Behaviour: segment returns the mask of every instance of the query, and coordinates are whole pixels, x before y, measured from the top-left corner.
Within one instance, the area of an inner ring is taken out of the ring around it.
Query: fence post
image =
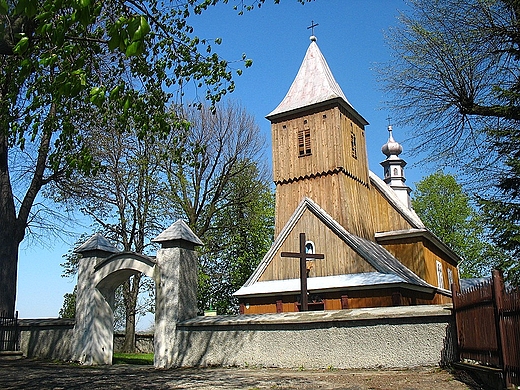
[[[495,313],[495,317],[497,337],[497,342],[499,349],[499,362],[501,367],[506,388],[508,388],[511,384],[509,380],[506,368],[509,364],[508,355],[506,352],[507,346],[507,342],[505,339],[505,334],[503,326],[503,316],[502,314],[504,306],[504,302],[505,286],[502,272],[498,270],[492,270],[493,292],[493,304]]]
[[[454,323],[455,341],[454,339],[455,345],[455,357],[457,362],[461,361],[460,357],[459,346],[459,336],[457,316],[458,316],[457,306],[458,302],[458,295],[460,291],[460,285],[457,283],[452,283],[451,286],[452,295],[453,313]]]

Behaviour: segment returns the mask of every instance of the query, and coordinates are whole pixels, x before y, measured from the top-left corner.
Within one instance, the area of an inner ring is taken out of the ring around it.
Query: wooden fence
[[[16,312],[14,316],[9,316],[4,312],[0,312],[0,351],[19,351],[20,347],[20,332],[18,324],[18,312]]]
[[[489,281],[459,292],[458,286],[452,286],[454,311],[456,323],[459,361],[473,363],[481,366],[499,368],[502,372],[507,389],[513,385],[520,385],[520,290],[504,286],[503,273],[493,270],[492,277]]]

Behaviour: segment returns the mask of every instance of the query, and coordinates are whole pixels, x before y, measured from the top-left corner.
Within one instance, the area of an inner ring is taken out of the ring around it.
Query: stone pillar
[[[76,305],[76,320],[74,329],[72,359],[86,365],[111,364],[113,352],[113,316],[114,290],[101,291],[96,287],[95,272],[96,266],[110,256],[119,251],[100,235],[96,234],[74,251],[84,256],[79,260]]]
[[[152,241],[161,243],[161,249],[157,251],[155,280],[156,284],[155,329],[154,340],[154,364],[156,368],[166,368],[179,365],[182,358],[182,351],[179,351],[176,335],[177,324],[182,321],[197,316],[198,259],[195,247],[203,244],[183,220],[178,220]]]

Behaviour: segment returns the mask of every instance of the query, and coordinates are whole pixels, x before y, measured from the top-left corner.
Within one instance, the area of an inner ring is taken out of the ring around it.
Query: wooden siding
[[[367,200],[369,196],[369,189],[362,184],[351,179],[343,173],[339,172],[286,184],[280,184],[276,186],[276,212],[275,231],[276,237],[286,224],[304,197],[310,198],[345,228],[354,234],[370,239],[374,237],[375,231],[373,227],[372,215]]]
[[[403,218],[401,214],[393,207],[376,187],[372,186],[371,185],[369,203],[366,207],[370,209],[373,216],[374,228],[376,232],[381,232],[399,230],[407,230],[413,227],[407,220]]]
[[[368,183],[368,166],[364,128],[349,117],[347,112],[336,105],[308,111],[300,116],[290,116],[281,121],[273,122],[272,127],[273,161],[273,175],[275,183],[286,181],[318,173],[325,172],[341,167],[362,182]],[[300,157],[298,135],[303,130],[310,130],[310,155]],[[352,155],[351,133],[355,134],[356,142],[356,157]]]
[[[383,246],[391,253],[403,264],[428,283],[437,287],[438,283],[436,263],[438,261],[442,264],[444,284],[441,288],[448,290],[450,289],[448,282],[448,268],[452,271],[454,283],[459,284],[459,277],[456,263],[434,245],[423,237],[411,237],[413,238],[400,239],[390,243],[384,243]]]
[[[439,293],[427,293],[396,287],[398,288],[348,290],[318,294],[317,295],[322,298],[324,310],[339,310],[344,309],[342,302],[342,295],[346,300],[348,305],[348,309],[378,307],[405,306],[428,304],[448,304],[452,302],[451,296]],[[294,312],[298,311],[298,295],[287,295],[283,296],[259,297],[241,300],[242,303],[247,302],[249,308],[244,308],[244,314],[276,313],[276,301],[282,301],[282,308],[283,312]],[[399,296],[400,304],[395,304],[395,293]]]
[[[340,275],[345,274],[369,272],[375,271],[375,269],[344,242],[312,213],[306,210],[300,219],[258,281],[292,279],[300,277],[299,268],[299,260],[295,258],[281,258],[280,252],[297,252],[299,249],[299,233],[305,232],[308,241],[312,241],[315,245],[315,253],[325,254],[325,258],[321,260],[308,261],[309,270],[309,277]]]
[[[318,109],[310,110],[302,115],[296,116],[288,116],[272,124],[273,164],[273,175],[276,186],[276,217],[275,236],[282,229],[303,197],[307,196],[316,202],[347,229],[353,229],[353,233],[366,237],[373,236],[372,222],[366,221],[367,211],[357,212],[367,206],[369,179],[365,134],[364,128],[346,110],[335,104]],[[302,130],[310,130],[310,155],[300,156],[298,136]],[[352,136],[356,137],[355,153],[353,153]]]

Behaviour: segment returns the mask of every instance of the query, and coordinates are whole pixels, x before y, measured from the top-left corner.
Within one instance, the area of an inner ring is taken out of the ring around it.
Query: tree
[[[271,194],[264,171],[259,171],[258,157],[263,145],[258,127],[252,117],[237,104],[227,103],[213,107],[205,106],[201,110],[192,108],[179,112],[190,112],[186,116],[192,123],[176,119],[178,127],[159,144],[148,137],[138,138],[137,131],[121,133],[118,128],[117,114],[113,120],[105,120],[97,126],[91,126],[84,138],[91,154],[101,164],[97,176],[75,174],[55,184],[55,200],[78,207],[101,228],[103,235],[115,242],[126,251],[145,253],[152,239],[176,218],[188,219],[198,212],[186,213],[188,202],[200,210],[195,220],[202,224],[197,232],[206,243],[203,257],[206,268],[214,270],[210,275],[214,276],[222,257],[215,255],[231,244],[231,236],[239,226],[244,237],[253,226],[257,230],[250,232],[251,237],[265,233],[265,237],[255,237],[257,241],[270,243],[272,234],[269,229],[273,224],[263,217],[263,212],[272,212],[267,202]],[[143,308],[137,306],[139,294],[142,290],[142,275],[136,275],[122,285],[126,320],[124,350],[131,351],[135,346],[135,316]],[[223,220],[224,213],[230,214],[233,208],[242,208],[249,219]],[[65,267],[65,275],[77,272],[77,257],[69,255]],[[263,244],[251,259],[241,261],[257,262],[267,248]],[[229,300],[233,291],[228,288],[222,299]],[[200,185],[195,191],[192,179]],[[237,252],[231,262],[239,261]],[[195,194],[196,203],[188,194]],[[184,204],[178,203],[183,195]],[[209,240],[209,230],[214,240]],[[265,226],[254,225],[264,222]],[[235,280],[230,289],[237,285]],[[176,167],[175,173],[170,169]]]
[[[498,125],[508,126],[520,120],[520,68],[518,64],[520,57],[520,25],[518,21],[520,6],[517,0],[433,0],[410,0],[411,12],[401,15],[401,25],[390,33],[389,42],[395,53],[394,59],[384,74],[385,87],[391,94],[390,107],[396,111],[402,120],[415,126],[417,146],[433,146],[436,150],[436,159],[440,154],[451,158],[462,152],[475,154],[489,129],[496,129]],[[465,150],[468,145],[472,146],[469,151]]]
[[[66,203],[73,207],[80,207],[81,211],[100,227],[104,235],[119,246],[122,250],[145,254],[151,244],[150,239],[158,235],[162,229],[165,214],[164,203],[160,197],[166,189],[160,179],[159,162],[161,158],[159,145],[155,143],[153,137],[145,135],[140,138],[135,130],[121,131],[116,110],[116,114],[106,118],[99,124],[91,123],[84,140],[93,158],[101,165],[98,174],[94,176],[89,175],[73,174],[55,184],[55,200]],[[125,339],[122,351],[135,352],[135,337],[136,315],[143,310],[138,305],[138,298],[143,286],[144,274],[135,274],[125,281],[122,286],[122,294],[125,311]],[[147,287],[153,291],[153,286],[146,282]]]
[[[253,165],[240,176],[232,179],[230,185],[230,196],[243,201],[233,203],[218,212],[214,219],[213,225],[219,228],[207,232],[204,237],[205,245],[202,249],[199,274],[199,313],[206,309],[213,308],[220,314],[238,314],[238,301],[231,295],[245,283],[270,247],[274,237],[274,193],[267,182],[258,178],[258,171]]]
[[[490,230],[490,238],[497,246],[506,250],[511,255],[500,262],[499,267],[506,271],[507,279],[515,285],[520,286],[520,263],[518,259],[520,255],[520,201],[519,197],[520,189],[520,151],[519,147],[520,135],[517,129],[497,131],[494,143],[503,157],[505,169],[500,176],[496,191],[492,196],[478,198],[478,202],[483,210],[483,217]]]
[[[254,268],[267,249],[265,239],[270,243],[273,234],[269,217],[272,213],[272,205],[267,201],[271,195],[266,168],[261,164],[264,142],[254,118],[235,102],[228,102],[212,110],[210,106],[199,109],[180,107],[176,108],[177,116],[185,118],[190,125],[178,135],[177,142],[166,146],[164,154],[172,157],[164,161],[164,169],[169,189],[166,193],[169,199],[171,210],[177,217],[186,219],[189,226],[205,244],[201,251],[200,269],[199,310],[203,311],[217,296],[221,312],[230,312],[231,294],[237,282],[231,282],[231,269],[239,259],[231,248],[238,242],[237,235],[243,234],[242,244],[247,245],[245,236],[259,234],[263,237],[255,247],[255,256],[241,253]],[[239,213],[247,214],[249,219],[240,219]],[[265,226],[255,226],[260,220]]]
[[[516,0],[410,0],[411,11],[401,16],[402,25],[390,33],[389,40],[396,56],[384,74],[386,89],[391,93],[390,106],[404,122],[414,126],[415,130],[413,140],[418,151],[430,151],[431,159],[456,168],[469,177],[465,184],[469,188],[478,192],[491,234],[490,238],[503,249],[515,257],[517,248],[518,217],[519,171],[516,167],[520,150],[518,145],[520,114],[520,3]],[[487,190],[494,187],[496,191]]]
[[[156,1],[108,1],[0,0],[0,286],[0,310],[13,314],[15,308],[18,249],[35,212],[35,201],[43,186],[76,172],[95,175],[100,164],[93,159],[81,133],[81,124],[76,119],[79,112],[90,112],[92,118],[103,118],[115,103],[121,110],[121,123],[131,123],[141,136],[148,134],[167,134],[170,130],[167,109],[173,94],[164,90],[178,85],[179,93],[188,81],[195,80],[198,87],[205,89],[205,97],[214,103],[234,89],[233,72],[226,61],[213,52],[212,45],[221,43],[220,39],[204,40],[194,36],[193,29],[187,22],[188,16],[201,13],[219,0],[172,0],[166,4]],[[24,176],[25,187],[15,194],[11,169],[12,155],[18,151],[32,150]],[[244,57],[244,64],[247,68],[252,62]]]
[[[427,227],[464,260],[459,265],[462,277],[481,277],[489,274],[492,267],[497,264],[501,257],[500,252],[485,240],[485,228],[481,214],[471,204],[470,197],[464,192],[462,187],[453,175],[445,174],[441,171],[437,171],[417,183],[412,202],[414,209]]]
[[[62,307],[59,312],[59,318],[67,318],[74,319],[76,314],[76,304],[77,288],[75,285],[73,292],[71,293],[66,293],[64,296],[64,301]]]
[[[267,177],[265,167],[258,168],[265,142],[260,135],[260,130],[253,117],[237,103],[228,101],[215,110],[207,105],[199,109],[191,107],[178,107],[176,116],[184,118],[189,125],[185,130],[180,132],[175,142],[165,146],[164,154],[172,157],[163,161],[163,168],[166,175],[171,205],[176,214],[185,218],[195,234],[202,238],[209,230],[220,229],[214,226],[213,221],[218,212],[229,207],[247,203],[249,198],[239,198],[231,194],[231,183],[253,168],[264,181]]]

